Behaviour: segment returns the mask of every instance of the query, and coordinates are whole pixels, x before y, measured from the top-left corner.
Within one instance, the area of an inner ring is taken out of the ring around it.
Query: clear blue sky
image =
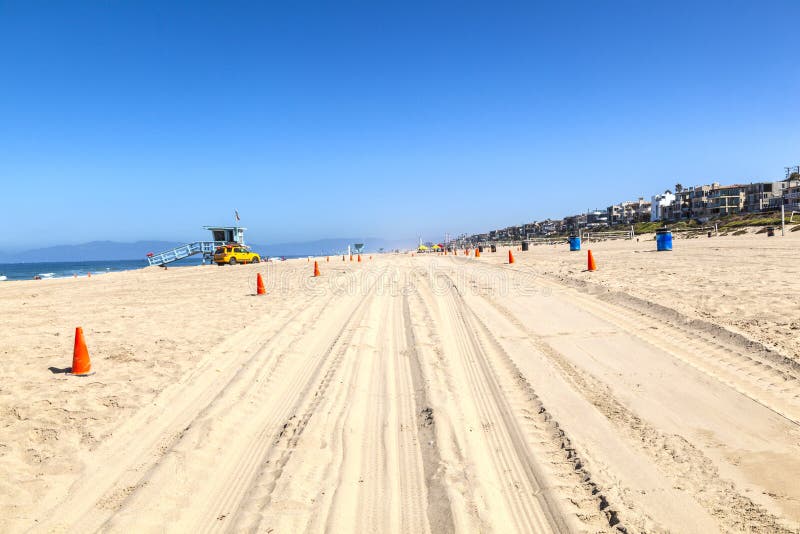
[[[18,2],[0,1],[0,223],[0,247],[15,246],[20,237],[8,230],[24,222],[30,246],[98,240],[193,239],[206,237],[201,225],[230,223],[237,207],[254,243],[264,243],[346,236],[439,239],[444,232],[473,232],[577,212],[663,191],[675,183],[740,182],[782,178],[782,166],[800,163],[800,2],[518,2],[329,2]]]

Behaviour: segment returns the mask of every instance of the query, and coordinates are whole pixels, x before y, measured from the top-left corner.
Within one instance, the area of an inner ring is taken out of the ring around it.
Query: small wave
[[[51,278],[55,277],[55,273],[51,272],[49,273],[40,273],[37,275],[43,278]]]

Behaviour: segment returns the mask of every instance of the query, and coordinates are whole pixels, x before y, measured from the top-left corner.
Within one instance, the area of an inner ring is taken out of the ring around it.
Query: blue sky
[[[800,163],[800,85],[799,2],[439,2],[64,2],[0,1],[0,222],[6,229],[25,224],[28,245],[39,246],[105,239],[128,241],[143,239],[190,240],[206,237],[201,225],[230,223],[237,208],[253,242],[270,243],[331,237],[440,238],[443,233],[477,232],[547,217],[556,217],[660,192],[672,185],[780,179],[785,165]],[[0,247],[18,248],[19,236],[7,231],[0,236]]]

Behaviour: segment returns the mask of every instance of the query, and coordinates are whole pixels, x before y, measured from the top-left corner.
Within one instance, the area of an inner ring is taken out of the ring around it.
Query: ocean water
[[[61,262],[13,263],[0,263],[0,282],[19,280],[31,280],[38,276],[42,279],[61,278],[70,278],[74,276],[85,277],[90,273],[94,276],[112,272],[140,269],[148,266],[148,261],[143,260],[118,260],[96,261]],[[187,266],[202,265],[202,256],[197,255],[168,264],[169,268],[177,268]],[[282,258],[288,259],[306,257],[298,255],[287,255]]]
[[[24,280],[30,280],[37,276],[43,279],[71,277],[75,276],[84,277],[90,273],[94,276],[111,272],[125,271],[144,268],[148,266],[147,260],[110,260],[106,261],[51,262],[29,263],[12,263],[6,264],[0,263],[0,281],[4,275],[5,281]],[[191,257],[185,260],[171,264],[175,266],[197,265],[201,263],[200,257],[195,262]]]

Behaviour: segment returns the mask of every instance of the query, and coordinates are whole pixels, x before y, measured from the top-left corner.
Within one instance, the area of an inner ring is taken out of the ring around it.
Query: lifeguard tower
[[[217,247],[231,243],[235,243],[241,245],[245,245],[244,238],[244,232],[247,228],[236,226],[227,227],[209,226],[202,227],[212,233],[212,241],[199,241],[185,244],[166,251],[155,253],[148,253],[147,258],[149,265],[164,265],[197,254],[202,254],[206,257],[211,257]]]
[[[204,229],[211,231],[213,240],[214,242],[235,243],[242,245],[245,245],[244,238],[244,232],[246,228],[237,226],[229,227],[221,227],[203,226]]]
[[[355,243],[351,246],[353,247],[353,252],[357,254],[361,254],[363,251],[364,247],[364,243]]]

